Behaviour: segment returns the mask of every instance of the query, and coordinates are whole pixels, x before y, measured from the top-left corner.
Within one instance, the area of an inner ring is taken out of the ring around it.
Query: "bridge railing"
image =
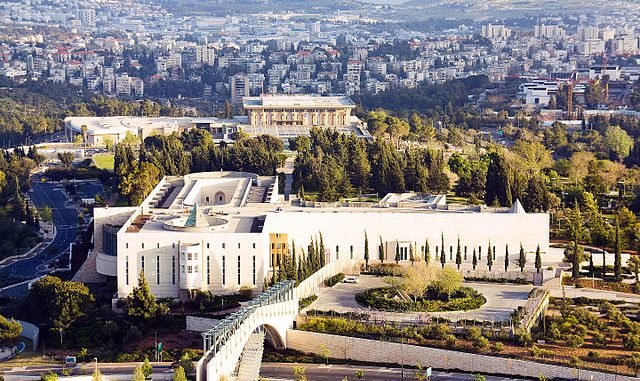
[[[241,308],[224,319],[207,331],[202,333],[203,341],[203,350],[207,357],[212,357],[240,327],[244,321],[250,317],[255,311],[259,307],[290,300],[294,297],[295,281],[289,280],[285,280],[274,285],[254,299],[250,301],[248,306]]]

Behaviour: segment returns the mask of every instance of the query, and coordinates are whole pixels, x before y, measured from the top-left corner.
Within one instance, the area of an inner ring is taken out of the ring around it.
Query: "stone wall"
[[[585,370],[578,370],[573,368],[539,363],[528,361],[439,349],[389,342],[293,330],[288,330],[287,335],[287,348],[307,353],[321,354],[320,342],[328,349],[331,358],[345,359],[376,363],[392,363],[412,365],[430,366],[439,369],[451,369],[469,372],[477,372],[501,374],[536,378],[543,375],[549,379],[558,378],[606,381],[624,381],[639,380],[639,378],[630,377]]]

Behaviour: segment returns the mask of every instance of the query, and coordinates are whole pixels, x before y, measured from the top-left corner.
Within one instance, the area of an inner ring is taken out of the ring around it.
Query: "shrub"
[[[483,336],[480,336],[473,340],[473,346],[477,349],[482,349],[486,348],[489,344],[489,343],[488,339]]]
[[[305,298],[300,299],[299,304],[299,310],[301,310],[307,307],[313,303],[318,298],[317,295],[313,294],[315,295],[311,295]]]
[[[446,343],[447,347],[452,348],[456,346],[456,342],[457,340],[456,336],[452,334],[449,334],[445,336],[444,339]]]
[[[632,333],[627,333],[623,338],[623,343],[624,347],[628,350],[634,350],[632,351],[640,350],[640,335]]]
[[[584,343],[584,338],[581,336],[576,334],[572,334],[567,337],[567,342],[572,348],[576,348],[581,347]]]
[[[493,344],[492,351],[496,353],[498,353],[504,351],[505,347],[503,343],[499,342],[497,342]]]
[[[596,359],[600,357],[600,353],[592,350],[588,352],[587,357],[591,358],[592,359]]]
[[[383,264],[377,263],[375,264],[370,264],[367,272],[363,272],[373,275],[378,276],[403,276],[403,270],[402,266],[396,264],[388,263]]]
[[[516,342],[522,346],[526,347],[530,346],[533,342],[533,340],[530,334],[526,332],[520,331],[514,335]]]
[[[467,331],[466,335],[467,339],[473,341],[482,336],[482,332],[481,332],[480,328],[476,327],[470,327]]]
[[[252,286],[246,285],[242,285],[239,289],[239,294],[244,298],[250,298],[253,296],[253,292],[254,288]]]
[[[344,280],[345,276],[343,273],[339,273],[329,278],[324,281],[324,285],[328,287],[332,287],[336,284],[341,282]]]

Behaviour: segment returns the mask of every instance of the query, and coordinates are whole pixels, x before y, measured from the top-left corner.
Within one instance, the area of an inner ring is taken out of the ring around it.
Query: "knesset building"
[[[489,242],[494,249],[496,268],[500,268],[507,246],[514,260],[521,246],[528,252],[534,252],[539,245],[542,252],[548,251],[549,242],[549,214],[526,212],[517,201],[511,209],[447,205],[445,196],[435,196],[411,194],[390,194],[374,205],[306,207],[285,203],[278,191],[278,177],[237,172],[206,172],[177,177],[165,176],[140,206],[95,208],[94,222],[94,248],[97,273],[117,278],[117,297],[126,297],[137,284],[138,275],[142,270],[152,292],[159,298],[187,298],[197,290],[220,294],[236,292],[242,285],[261,290],[264,281],[291,250],[294,242],[298,256],[307,251],[312,239],[318,239],[322,234],[326,261],[341,260],[353,261],[354,267],[363,263],[366,232],[370,263],[378,262],[379,246],[383,247],[384,262],[394,262],[397,254],[401,262],[408,263],[412,257],[423,257],[427,241],[432,258],[444,248],[447,262],[452,263],[455,259],[459,238],[464,263],[471,263],[473,249],[479,256],[480,267],[485,263]]]

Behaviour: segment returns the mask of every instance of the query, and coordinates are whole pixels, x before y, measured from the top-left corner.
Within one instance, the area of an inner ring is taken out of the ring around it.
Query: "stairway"
[[[243,350],[239,363],[236,381],[255,381],[259,379],[259,375],[264,347],[265,334],[263,330],[259,332],[251,334]]]

